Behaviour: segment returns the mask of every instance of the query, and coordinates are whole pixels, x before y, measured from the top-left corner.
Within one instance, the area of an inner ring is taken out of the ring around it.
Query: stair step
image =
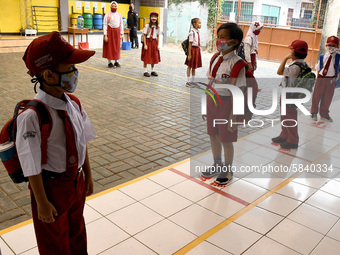
[[[25,51],[27,48],[27,46],[18,46],[16,47],[0,47],[0,53],[6,53],[21,52],[25,52]]]

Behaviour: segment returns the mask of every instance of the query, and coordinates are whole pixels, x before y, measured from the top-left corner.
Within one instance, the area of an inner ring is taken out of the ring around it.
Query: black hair
[[[198,18],[194,18],[192,19],[191,20],[191,24],[193,28],[195,26],[193,25],[199,21],[197,20],[201,20]]]
[[[233,48],[237,50],[239,47],[242,41],[243,37],[243,33],[242,29],[235,23],[229,22],[223,24],[218,28],[217,33],[218,34],[220,30],[225,29],[229,31],[229,32],[230,39],[233,39],[238,40],[238,44]]]
[[[156,14],[152,14],[152,15],[150,13],[150,20],[149,27],[151,31],[151,26],[153,25],[151,20],[151,16],[154,15]],[[157,15],[157,19],[155,23],[156,27],[157,30],[159,28],[158,21],[158,17]],[[148,32],[149,34],[149,31]]]
[[[294,55],[299,59],[305,59],[307,57],[307,53],[298,53],[294,51]]]

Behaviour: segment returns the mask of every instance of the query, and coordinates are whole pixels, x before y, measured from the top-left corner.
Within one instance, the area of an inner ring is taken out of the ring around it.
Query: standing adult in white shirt
[[[108,67],[120,67],[118,60],[120,59],[120,55],[121,39],[123,39],[124,31],[122,18],[121,14],[117,12],[118,7],[118,3],[115,1],[111,1],[111,11],[105,14],[103,24],[104,39],[103,46],[103,58],[108,58]],[[112,60],[116,61],[113,65]]]

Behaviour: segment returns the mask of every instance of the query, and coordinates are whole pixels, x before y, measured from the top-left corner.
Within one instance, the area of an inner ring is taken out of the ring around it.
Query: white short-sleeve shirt
[[[211,78],[210,74],[214,68],[220,57],[224,58],[216,73],[216,76],[213,84],[212,87],[215,87],[217,83],[222,84],[230,84],[230,77],[232,69],[237,62],[243,59],[236,55],[234,51],[232,51],[223,56],[221,52],[215,59],[211,66],[211,70],[208,70],[207,77]],[[246,83],[245,68],[242,68],[239,73],[235,85],[238,87],[246,87]],[[226,88],[216,88],[217,93],[221,96],[231,96],[231,95],[230,91]]]
[[[317,63],[315,67],[316,71],[320,72],[320,74],[323,74],[324,69],[328,60],[330,56],[331,55],[332,57],[329,68],[328,69],[326,76],[329,77],[334,77],[336,73],[335,66],[335,60],[336,52],[330,54],[328,51],[324,56],[323,61],[323,67],[320,71],[320,61]]]
[[[152,30],[152,27],[154,28],[153,37],[152,39],[157,39],[157,35],[158,37],[162,32],[160,27],[159,25],[158,30],[154,24],[150,29],[149,28],[149,24],[146,24],[144,28],[143,29],[143,34],[147,35],[146,36],[146,38],[150,38]],[[148,34],[148,30],[151,30],[149,32]]]
[[[193,28],[190,32],[189,35],[189,39],[188,37],[189,42],[192,42],[192,46],[196,46],[198,47],[199,45],[198,40],[199,36],[199,32],[198,29]]]
[[[293,87],[295,83],[296,78],[298,77],[301,71],[301,68],[297,65],[293,64],[297,62],[303,63],[306,62],[302,59],[296,59],[298,60],[294,60],[289,66],[284,68],[282,81],[281,84],[282,87]],[[289,81],[287,85],[287,77]]]
[[[38,93],[35,98],[46,104],[52,119],[52,129],[49,137],[47,141],[47,164],[41,164],[41,135],[38,117],[34,110],[28,109],[18,116],[17,121],[16,147],[23,172],[25,176],[32,176],[41,173],[41,169],[59,173],[66,171],[66,138],[63,120],[59,116],[57,110],[66,110],[70,117],[75,134],[76,140],[76,145],[78,152],[78,168],[84,164],[86,153],[86,144],[89,140],[93,139],[96,135],[92,125],[84,109],[80,110],[78,104],[72,100],[65,94],[67,102],[52,96],[39,89]]]

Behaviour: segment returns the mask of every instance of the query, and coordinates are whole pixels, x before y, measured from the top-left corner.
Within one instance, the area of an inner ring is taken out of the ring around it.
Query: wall
[[[167,42],[175,42],[175,43],[184,41],[187,37],[189,32],[191,20],[193,18],[200,18],[201,20],[202,27],[200,31],[201,46],[206,46],[207,40],[208,40],[207,35],[207,25],[208,11],[206,5],[202,6],[197,2],[187,2],[182,4],[176,5],[171,3],[168,8],[167,33]]]
[[[18,33],[20,32],[21,24],[20,9],[19,0],[14,0],[10,1],[6,0],[0,0],[0,7],[1,5],[0,12],[0,27],[1,33]]]

